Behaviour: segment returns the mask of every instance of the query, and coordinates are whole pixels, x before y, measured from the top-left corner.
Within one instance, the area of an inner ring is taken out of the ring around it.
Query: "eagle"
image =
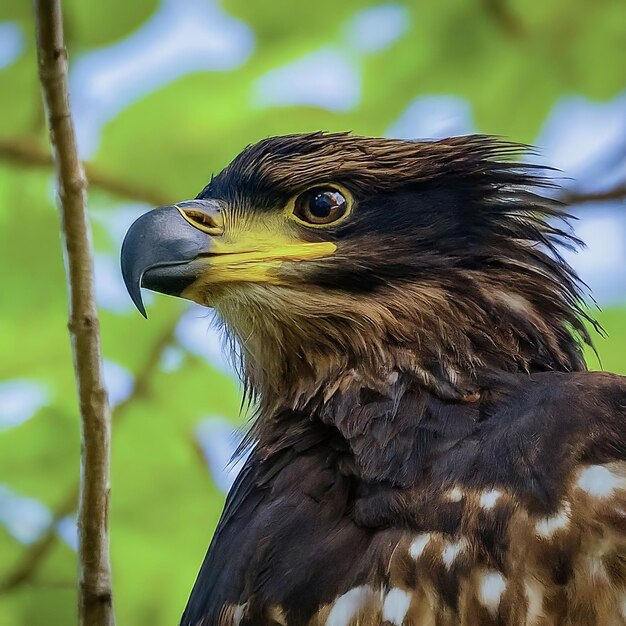
[[[411,141],[318,132],[267,138],[246,148],[194,198],[150,211],[129,227],[121,252],[123,277],[132,299],[143,314],[142,287],[214,307],[239,369],[252,421],[241,449],[249,455],[230,492],[180,623],[184,626],[550,626],[604,626],[626,624],[626,379],[610,373],[587,371],[583,351],[596,324],[586,304],[587,290],[562,253],[579,246],[565,209],[548,190],[555,177],[538,166],[519,161],[526,147],[488,136],[466,136],[434,141]]]

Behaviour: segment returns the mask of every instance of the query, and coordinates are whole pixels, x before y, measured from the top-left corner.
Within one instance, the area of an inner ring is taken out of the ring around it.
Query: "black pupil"
[[[314,195],[310,204],[309,209],[312,215],[313,216],[319,219],[323,219],[329,217],[332,210],[342,204],[341,200],[342,200],[341,196],[335,192],[326,191],[324,192],[320,192]]]

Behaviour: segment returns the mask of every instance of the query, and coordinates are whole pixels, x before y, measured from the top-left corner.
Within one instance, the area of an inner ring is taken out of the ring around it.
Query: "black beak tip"
[[[129,248],[126,239],[122,245],[121,256],[121,270],[124,283],[133,303],[143,317],[147,319],[147,314],[143,300],[141,290],[141,283],[143,276],[143,271],[138,272],[136,264],[128,261],[129,255]]]
[[[132,298],[133,302],[138,310],[142,316],[146,319],[148,318],[146,310],[140,293],[137,297]]]

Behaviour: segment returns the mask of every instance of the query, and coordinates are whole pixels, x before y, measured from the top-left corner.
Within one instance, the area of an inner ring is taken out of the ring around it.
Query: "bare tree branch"
[[[564,202],[569,205],[597,202],[606,202],[626,199],[626,183],[621,183],[615,187],[604,192],[590,193],[566,193],[562,195],[560,199]]]
[[[54,509],[51,523],[39,539],[24,550],[18,562],[0,583],[0,594],[6,593],[26,582],[31,582],[43,562],[58,539],[56,528],[57,524],[60,520],[76,511],[79,494],[79,480],[67,490],[67,492]],[[180,315],[176,314],[165,326],[151,347],[146,359],[136,374],[134,387],[130,396],[114,408],[112,412],[112,423],[115,427],[126,414],[128,409],[139,399],[147,396],[149,384],[157,369],[164,350],[172,341],[176,327],[180,319]]]
[[[98,317],[94,294],[93,260],[89,226],[85,208],[86,178],[78,156],[67,87],[67,53],[64,45],[61,0],[35,0],[38,65],[52,144],[55,150],[63,233],[67,257],[69,300],[69,328],[72,345],[81,416],[81,475],[78,520],[79,551],[78,612],[80,626],[112,626],[114,622],[107,518],[108,514],[110,457],[110,415],[103,377]]]
[[[521,37],[525,35],[525,28],[523,23],[505,0],[483,0],[483,5],[487,14],[492,17],[497,25],[507,34],[517,38]]]
[[[92,164],[84,163],[84,170],[90,186],[97,187],[114,195],[156,206],[171,204],[173,200],[168,195],[157,190],[121,180],[116,177],[101,171],[98,167]],[[41,147],[37,142],[29,138],[0,138],[0,159],[31,168],[48,168],[54,165],[52,155]]]
[[[55,544],[57,539],[56,526],[61,519],[75,511],[77,506],[79,493],[79,482],[77,481],[59,503],[55,509],[49,526],[39,539],[26,548],[17,564],[0,583],[0,594],[8,592],[26,582],[31,580],[39,565]]]

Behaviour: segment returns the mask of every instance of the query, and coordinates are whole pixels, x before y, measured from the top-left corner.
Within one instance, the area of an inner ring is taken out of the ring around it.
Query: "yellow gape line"
[[[184,296],[193,299],[193,294],[205,287],[218,284],[252,282],[278,285],[283,282],[278,275],[279,268],[286,262],[297,262],[321,259],[331,256],[336,250],[336,245],[331,242],[301,242],[288,232],[275,232],[253,228],[240,233],[232,240],[219,237],[212,238],[210,249],[198,259],[207,266],[199,278],[185,291]]]

